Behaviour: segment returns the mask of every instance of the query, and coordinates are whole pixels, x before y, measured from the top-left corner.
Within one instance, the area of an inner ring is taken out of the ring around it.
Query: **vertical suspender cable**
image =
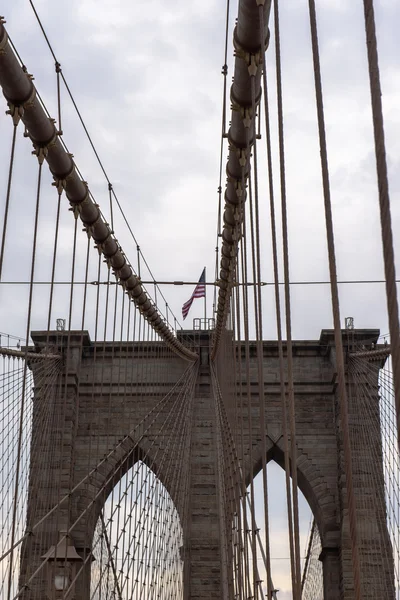
[[[261,36],[261,54],[263,70],[264,106],[266,132],[267,158],[269,178],[270,211],[273,258],[274,284],[276,311],[276,317],[278,344],[279,367],[280,392],[282,408],[282,427],[284,444],[285,460],[285,471],[286,491],[288,518],[289,540],[292,586],[293,590],[295,587],[295,569],[293,535],[293,515],[290,484],[290,471],[286,403],[286,398],[284,378],[284,363],[282,337],[282,327],[279,284],[279,278],[277,244],[275,213],[274,188],[273,180],[271,142],[269,111],[267,78],[265,57],[266,51],[266,45],[263,36]],[[261,32],[264,31],[264,17],[261,3],[259,7],[260,28]]]
[[[262,315],[261,276],[260,235],[258,176],[256,129],[256,113],[255,82],[254,75],[251,78],[251,92],[252,110],[254,127],[253,131],[254,139],[253,151],[254,157],[253,163],[254,185],[254,197],[255,241],[253,234],[252,237],[253,248],[255,245],[255,253],[253,270],[255,287],[254,290],[257,345],[257,356],[260,424],[261,440],[264,508],[265,545],[266,555],[267,585],[268,597],[272,597],[271,580],[272,582],[270,556],[269,521],[268,498],[267,463],[266,436],[267,432],[265,417],[265,411],[266,405],[264,383],[263,358],[263,338]],[[250,196],[250,213],[252,218],[252,199]],[[249,194],[251,189],[251,177],[249,177]]]
[[[348,505],[353,572],[355,591],[355,600],[361,600],[361,585],[360,564],[357,539],[356,512],[353,483],[351,449],[349,429],[347,392],[346,387],[343,347],[340,320],[339,297],[338,292],[336,262],[331,201],[324,114],[317,30],[315,0],[309,0],[310,21],[316,97],[322,175],[329,264],[334,333],[336,356],[336,365],[338,380],[338,388],[340,407],[340,415],[343,438],[344,456],[347,496]]]
[[[275,0],[274,5],[275,33],[277,93],[280,172],[282,219],[283,251],[284,267],[284,282],[286,318],[287,352],[288,390],[291,451],[293,507],[294,531],[295,585],[293,596],[296,600],[300,600],[301,594],[300,542],[299,537],[299,519],[297,477],[297,454],[295,420],[292,341],[291,330],[291,308],[289,278],[289,258],[287,212],[284,143],[283,119],[282,81],[281,76],[280,34],[279,21],[279,9],[278,0]]]
[[[363,0],[370,86],[377,172],[383,253],[385,273],[386,289],[389,327],[391,336],[391,344],[393,363],[393,372],[398,433],[400,430],[400,332],[394,255],[387,168],[382,105],[375,22],[373,0]],[[400,434],[398,438],[400,444]]]

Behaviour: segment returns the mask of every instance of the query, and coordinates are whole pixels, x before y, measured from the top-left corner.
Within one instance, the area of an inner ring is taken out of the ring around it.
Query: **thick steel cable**
[[[336,261],[330,188],[326,139],[320,63],[315,4],[315,0],[309,0],[309,9],[316,99],[323,189],[327,240],[331,289],[332,310],[334,325],[334,333],[336,356],[336,367],[338,379],[338,391],[340,410],[340,418],[343,437],[344,461],[346,480],[347,501],[349,510],[349,520],[354,584],[355,588],[355,600],[361,600],[362,596],[359,552],[358,549],[356,511],[353,485],[352,464],[352,456],[350,440],[348,412],[348,403],[346,385],[343,346],[341,328],[337,276]]]
[[[50,292],[48,313],[47,330],[50,331],[50,327],[52,312],[53,303],[54,287],[55,270],[56,266],[58,245],[59,228],[60,218],[61,198],[62,194],[59,190],[58,194],[57,211],[56,217],[54,238],[53,251],[51,278]]]
[[[282,235],[283,247],[285,310],[286,314],[287,364],[290,436],[291,466],[293,505],[294,560],[295,564],[295,587],[293,594],[295,600],[301,600],[300,538],[299,529],[299,516],[297,470],[297,458],[296,425],[293,368],[293,356],[291,322],[291,314],[289,253],[286,184],[283,115],[283,105],[280,36],[279,11],[279,2],[275,0],[274,5],[276,72],[278,119],[279,156],[282,223]]]
[[[157,332],[180,356],[185,357],[190,361],[195,361],[197,357],[174,336],[157,308],[153,304],[132,269],[97,205],[94,201],[87,185],[81,177],[69,153],[65,149],[52,120],[48,118],[37,96],[36,89],[28,75],[23,72],[11,47],[3,22],[0,19],[0,47],[4,50],[0,55],[0,79],[4,94],[12,110],[16,108],[22,111],[21,119],[27,127],[35,148],[42,153],[48,163],[58,188],[64,189],[74,211],[78,213],[84,225],[88,235],[92,236],[109,264],[113,267],[117,279],[121,281],[129,295]]]
[[[368,63],[375,148],[381,227],[383,253],[385,273],[388,316],[389,328],[391,337],[396,408],[397,414],[397,426],[399,434],[399,445],[400,443],[400,332],[395,267],[394,246],[392,229],[385,143],[383,115],[377,45],[373,0],[363,0]]]
[[[244,206],[246,191],[243,182],[247,179],[249,164],[249,157],[246,152],[246,127],[254,123],[254,115],[250,115],[249,105],[250,101],[249,88],[248,61],[254,58],[259,50],[258,37],[259,22],[257,5],[250,0],[240,0],[238,7],[238,20],[234,35],[235,55],[235,74],[231,91],[231,95],[233,107],[231,125],[228,135],[230,144],[227,168],[227,183],[225,193],[224,227],[222,233],[221,264],[216,323],[211,358],[215,358],[228,315],[239,240],[236,234],[240,232],[244,211],[239,208]],[[257,91],[257,97],[260,90],[261,69],[256,67]],[[269,16],[269,2],[263,8],[267,20]]]
[[[261,279],[260,223],[259,208],[258,168],[257,153],[257,144],[255,132],[255,120],[254,123],[253,165],[254,179],[254,198],[256,255],[255,260],[256,264],[254,281],[258,284],[254,292],[255,298],[257,295],[258,313],[256,311],[256,319],[258,366],[258,378],[260,410],[260,425],[262,445],[262,462],[264,501],[265,542],[266,558],[267,586],[268,597],[272,597],[273,591],[271,585],[272,580],[270,558],[269,525],[268,495],[266,435],[267,431],[265,416],[265,401],[264,382],[263,359],[263,335],[262,312]],[[251,91],[252,111],[255,119],[256,111],[255,82],[253,75],[251,78]],[[260,30],[263,31],[263,11],[260,9]],[[261,51],[264,49],[264,42],[261,35],[260,41]],[[264,62],[261,58],[261,66]]]
[[[241,295],[238,287],[234,287],[233,306],[236,317],[235,322],[236,327],[233,339],[236,344],[236,352],[234,356],[238,357],[234,366],[239,374],[235,379],[235,407],[237,404],[237,397],[239,401],[236,411],[238,416],[236,430],[236,435],[239,435],[240,452],[239,459],[243,465],[245,461],[244,454],[244,429],[243,425],[244,419],[244,404],[243,381],[242,373],[243,367],[241,359],[242,355],[242,342]],[[243,516],[246,510],[246,488],[243,476],[239,481],[239,490],[238,511],[239,546],[238,551],[239,569],[239,581],[241,597],[240,600],[244,599],[246,586],[248,581],[248,572],[244,569],[242,555],[243,557],[245,552],[242,532],[244,531]],[[240,281],[239,266],[238,262],[236,268],[236,281]],[[235,346],[232,351],[235,352]]]
[[[250,433],[250,437],[248,445],[249,460],[249,464],[253,466],[253,453],[251,437],[253,430],[253,420],[251,406],[250,371],[249,328],[249,307],[248,288],[244,285],[242,289],[243,301],[244,323],[245,367],[246,379],[247,411],[248,429]],[[251,474],[250,482],[251,514],[251,547],[253,578],[253,594],[256,587],[257,574],[256,571],[256,545],[255,532],[256,528],[255,513],[255,502],[254,481],[253,474]],[[242,272],[245,281],[247,279],[247,245],[245,231],[246,233],[246,220],[245,209],[243,206],[243,216],[242,225],[244,232],[240,246],[240,253]]]
[[[223,82],[222,112],[221,121],[221,135],[220,146],[219,169],[218,198],[217,229],[216,243],[215,282],[218,278],[219,256],[219,238],[221,234],[222,202],[222,185],[223,163],[224,138],[226,134],[226,101],[227,83],[228,67],[227,63],[228,41],[229,26],[230,4],[230,0],[226,0],[225,40],[224,51],[224,63],[222,68]],[[217,297],[217,288],[214,286],[213,311],[213,317],[215,312]]]
[[[113,220],[111,198],[111,194],[115,200],[126,225],[136,245],[146,267],[165,302],[166,300],[161,290],[156,283],[152,272],[145,257],[142,252],[128,220],[125,214],[106,170],[87,127],[63,72],[61,65],[58,61],[45,29],[33,1],[29,0],[32,9],[50,52],[55,62],[55,66],[57,75],[57,95],[59,122],[59,135],[63,134],[61,126],[60,81],[59,83],[60,75],[86,136],[107,182],[110,195],[111,223],[111,227],[113,230]],[[229,17],[229,0],[227,0],[228,7],[227,10]],[[17,52],[17,56],[22,64],[22,61]]]
[[[287,424],[286,392],[285,387],[284,364],[283,346],[282,339],[282,323],[280,299],[279,284],[279,275],[275,207],[271,141],[267,76],[266,59],[266,50],[265,39],[260,40],[262,49],[261,56],[263,75],[264,106],[266,135],[268,177],[270,208],[271,230],[274,282],[276,323],[277,329],[278,347],[279,369],[280,393],[282,412],[282,429],[284,444],[284,456],[286,497],[288,520],[289,540],[290,560],[291,568],[292,588],[295,589],[295,555],[293,529],[293,517],[292,498],[290,484],[290,471],[289,448]],[[263,32],[264,24],[264,18],[261,4],[259,10],[260,28]]]

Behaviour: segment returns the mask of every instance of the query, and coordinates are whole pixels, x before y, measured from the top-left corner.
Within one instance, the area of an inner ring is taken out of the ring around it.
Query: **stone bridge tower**
[[[41,475],[41,448],[45,424],[34,418],[35,427],[43,431],[34,431],[31,458],[28,527],[34,504],[36,521],[50,510],[92,468],[110,451],[110,444],[125,438],[127,421],[119,390],[123,384],[134,408],[129,418],[140,420],[149,409],[185,372],[185,362],[178,358],[165,358],[157,371],[159,375],[145,395],[141,394],[140,375],[144,363],[155,360],[157,343],[91,343],[87,332],[51,333],[50,340],[63,354],[69,336],[68,376],[61,381],[65,391],[54,404],[52,428],[47,429],[56,449],[46,481],[36,484]],[[319,340],[293,342],[297,440],[297,469],[299,486],[313,511],[321,535],[324,584],[324,600],[349,600],[353,598],[351,563],[341,437],[338,413],[333,335],[332,330],[323,330]],[[184,566],[185,600],[222,598],[220,544],[221,515],[217,489],[216,419],[210,377],[209,349],[211,332],[198,336],[201,357],[193,401],[192,438],[186,468],[190,469],[190,487],[189,516],[184,534]],[[359,440],[353,451],[354,485],[357,505],[363,508],[357,513],[364,599],[395,598],[391,544],[386,525],[384,483],[382,463],[372,465],[378,477],[371,478],[371,451]],[[29,548],[35,547],[35,556],[44,555],[57,540],[57,532],[83,515],[73,530],[73,543],[82,558],[90,553],[94,528],[102,506],[113,485],[140,456],[157,433],[157,419],[140,441],[140,450],[132,451],[132,441],[125,440],[90,480],[90,484],[69,496],[56,520],[51,518],[27,541],[21,568],[22,580],[38,566],[29,561]],[[237,420],[241,425],[241,431],[235,431],[228,401],[226,408],[234,436],[245,440],[244,475],[248,481],[261,467],[262,435],[266,438],[268,460],[284,463],[279,385],[278,347],[275,341],[263,342],[264,401],[267,432],[260,431],[259,419],[253,418],[251,430],[247,420],[248,407],[258,406],[259,385],[257,380],[256,345],[250,343],[250,380],[245,382],[245,369],[238,370],[236,377],[242,379],[243,411]],[[368,411],[370,422],[362,425],[379,432],[378,365],[376,366],[376,398]],[[90,585],[90,562],[76,585],[76,600],[88,600]],[[350,394],[349,412],[352,434],[357,435],[360,395]],[[156,474],[169,492],[179,513],[183,511],[183,502],[162,471],[156,467]],[[354,330],[352,339],[359,343],[376,342],[379,334],[377,330]],[[57,425],[57,414],[64,408],[59,403],[65,404],[68,428],[61,434]],[[32,336],[37,352],[48,339],[48,332],[34,332]],[[111,418],[92,419],[93,397],[98,413],[107,415],[111,397],[113,407]],[[40,398],[41,386],[46,385],[33,368],[36,398]],[[34,588],[44,594],[44,575],[35,579]],[[381,455],[381,442],[377,436],[375,454]],[[162,452],[168,452],[161,437],[158,443]],[[348,340],[344,334],[344,348],[348,351]],[[132,363],[136,372],[132,380]],[[385,557],[377,550],[384,548]],[[97,495],[103,487],[106,493]]]

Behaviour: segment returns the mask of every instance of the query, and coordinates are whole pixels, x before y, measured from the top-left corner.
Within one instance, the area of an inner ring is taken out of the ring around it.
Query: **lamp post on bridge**
[[[75,583],[72,584],[76,576],[79,563],[83,561],[82,557],[78,554],[71,540],[66,531],[59,531],[59,540],[56,546],[52,545],[45,555],[41,558],[47,561],[47,597],[51,600],[60,600],[66,598],[72,600],[75,596]]]

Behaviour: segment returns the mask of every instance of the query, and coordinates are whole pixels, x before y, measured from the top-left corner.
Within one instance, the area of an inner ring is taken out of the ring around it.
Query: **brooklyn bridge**
[[[262,0],[184,2],[88,0],[17,0],[1,7],[0,28],[0,212],[0,363],[0,597],[5,600],[207,600],[376,600],[400,600],[400,341],[395,252],[399,235],[400,72],[397,30],[400,10],[394,2],[309,0],[297,3]]]

